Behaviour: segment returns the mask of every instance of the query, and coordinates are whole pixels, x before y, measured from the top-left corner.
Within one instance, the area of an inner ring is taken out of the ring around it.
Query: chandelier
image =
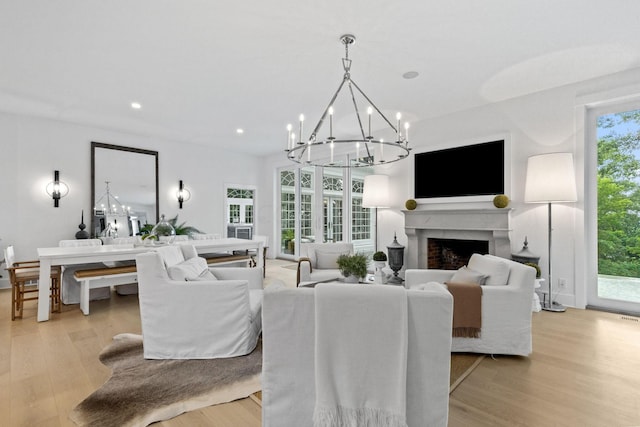
[[[130,213],[131,208],[123,205],[119,202],[117,198],[111,194],[109,185],[111,181],[105,181],[106,186],[106,190],[104,194],[100,197],[94,206],[94,215],[101,216],[109,214],[116,215],[118,214],[127,215]],[[100,209],[97,209],[99,205]]]
[[[372,166],[390,163],[406,158],[410,152],[408,135],[409,123],[405,122],[401,129],[401,114],[397,112],[395,126],[359,87],[352,79],[350,72],[352,62],[349,58],[349,46],[355,42],[355,36],[348,34],[339,37],[345,47],[345,56],[342,61],[345,76],[330,101],[308,139],[304,140],[304,114],[299,117],[299,132],[297,137],[291,124],[287,125],[287,147],[285,151],[289,159],[297,163],[312,166],[343,168]],[[337,137],[334,133],[334,106],[341,91],[345,86],[348,90],[347,102],[351,104],[355,111],[351,136]],[[329,125],[324,137],[319,136],[320,130],[328,117]],[[372,120],[376,126],[382,124],[383,128],[376,130],[377,136],[372,134]],[[365,121],[357,97],[361,104],[367,103]],[[345,162],[347,154],[349,159]]]

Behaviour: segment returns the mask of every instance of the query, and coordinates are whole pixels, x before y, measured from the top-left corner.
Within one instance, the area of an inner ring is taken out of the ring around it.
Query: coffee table
[[[317,284],[326,283],[354,283],[352,282],[346,282],[343,277],[338,277],[320,281],[314,281],[300,282],[297,287],[301,287],[314,288]],[[374,274],[367,274],[366,278],[356,283],[363,284],[374,284]]]

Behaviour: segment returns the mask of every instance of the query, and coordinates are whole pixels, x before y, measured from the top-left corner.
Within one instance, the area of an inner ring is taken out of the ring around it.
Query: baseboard
[[[592,305],[587,305],[586,308],[587,309],[591,310],[607,312],[617,314],[638,317],[640,317],[640,312],[636,312],[623,310],[614,309],[603,307],[596,306]]]

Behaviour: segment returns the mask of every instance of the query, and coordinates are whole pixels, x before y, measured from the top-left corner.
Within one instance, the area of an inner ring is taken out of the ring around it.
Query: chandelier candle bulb
[[[372,107],[370,105],[367,110],[368,116],[368,136],[371,137],[371,119],[373,111]]]
[[[397,140],[399,143],[400,139],[400,124],[401,114],[399,111],[396,115],[397,123],[397,130],[396,128]]]
[[[303,143],[302,138],[303,140],[303,129],[304,115],[302,114],[300,114],[299,119],[300,139],[299,143],[301,144]]]
[[[408,134],[408,130],[410,126],[409,123],[410,122],[405,122],[404,126],[405,128],[405,141],[408,143],[409,138]]]
[[[292,125],[288,123],[287,128],[288,133],[287,140],[287,149],[289,150],[294,147],[292,147]]]
[[[332,125],[332,121],[333,113],[334,112],[333,107],[329,107],[329,112],[330,130],[330,138],[332,138],[333,134],[332,129],[333,129]],[[331,163],[333,163],[333,144],[332,142],[331,149],[332,156],[331,160]]]

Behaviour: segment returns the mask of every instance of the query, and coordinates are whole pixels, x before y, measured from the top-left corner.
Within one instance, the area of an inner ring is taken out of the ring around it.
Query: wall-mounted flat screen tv
[[[456,198],[466,198],[474,196],[493,196],[506,193],[506,184],[505,141],[501,139],[492,141],[432,151],[414,153],[414,198],[427,200],[440,199],[447,201]]]

